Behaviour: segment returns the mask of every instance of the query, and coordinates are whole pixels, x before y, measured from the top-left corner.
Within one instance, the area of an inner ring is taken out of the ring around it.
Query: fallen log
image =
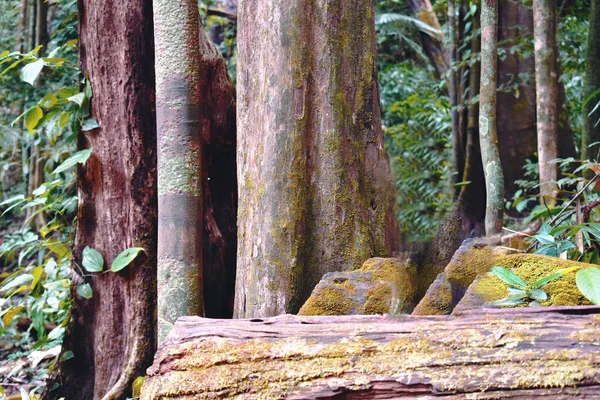
[[[552,398],[600,399],[600,307],[547,307],[549,308],[479,309],[466,311],[457,316],[368,316],[302,317],[287,315],[271,318],[243,320],[213,320],[196,317],[181,317],[157,353],[142,389],[141,399],[208,399],[225,398],[258,399],[355,399],[431,398],[435,397],[487,399],[509,398],[513,399]]]

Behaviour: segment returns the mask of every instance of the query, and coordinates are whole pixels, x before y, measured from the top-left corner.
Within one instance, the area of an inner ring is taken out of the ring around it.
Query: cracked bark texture
[[[375,56],[374,12],[372,0],[291,0],[256,1],[244,0],[239,3],[238,104],[238,254],[234,317],[255,317],[297,312],[315,285],[326,272],[357,269],[370,257],[392,255],[399,245],[397,224],[393,210],[395,195],[389,164],[383,148]]]
[[[156,136],[154,112],[154,55],[152,35],[152,5],[150,0],[132,0],[126,2],[111,0],[100,3],[89,0],[79,0],[80,57],[82,73],[89,78],[94,95],[91,101],[91,115],[98,120],[101,127],[79,135],[79,148],[93,147],[93,152],[85,166],[80,166],[78,172],[78,187],[79,205],[74,255],[80,266],[82,250],[87,246],[99,250],[108,266],[119,253],[129,247],[142,247],[146,250],[132,264],[118,273],[93,274],[84,278],[92,287],[93,298],[86,300],[73,293],[72,321],[63,345],[63,352],[71,350],[74,357],[64,362],[48,388],[55,382],[60,385],[57,390],[46,392],[44,399],[121,399],[130,395],[131,384],[136,377],[144,375],[156,348],[156,229],[157,225],[156,168]]]
[[[158,342],[162,341],[178,317],[185,315],[203,315],[202,268],[203,225],[202,210],[202,130],[209,128],[202,124],[202,99],[201,80],[198,66],[201,64],[199,31],[201,26],[196,0],[153,0],[156,77],[156,96],[158,180],[158,251],[157,256],[158,310]]]
[[[497,74],[498,68],[497,57],[498,5],[497,0],[482,0],[481,17],[481,56],[480,91],[479,130],[480,145],[486,185],[486,200],[485,231],[488,236],[501,233],[503,224],[504,190],[504,179],[498,150],[497,117],[496,109],[497,99]]]

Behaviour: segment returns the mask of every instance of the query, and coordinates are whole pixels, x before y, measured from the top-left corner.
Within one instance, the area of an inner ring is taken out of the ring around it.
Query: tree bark
[[[36,13],[37,11],[36,22],[36,46],[43,46],[43,52],[46,53],[47,51],[46,47],[50,39],[48,31],[47,16],[48,18],[48,5],[47,0],[36,0],[37,2]]]
[[[552,0],[534,0],[533,4],[534,24],[534,44],[535,54],[537,121],[538,155],[540,182],[540,194],[545,204],[554,204],[558,193],[558,187],[556,183],[558,179],[558,164],[549,162],[559,157],[558,124],[558,68],[557,25],[556,2]]]
[[[19,22],[17,30],[16,42],[17,42],[16,50],[21,53],[25,52],[25,45],[28,41],[27,40],[28,12],[28,0],[21,0],[20,3]]]
[[[300,0],[246,1],[239,4],[238,103],[238,127],[239,230],[235,317],[255,317],[297,312],[324,273],[358,268],[370,257],[392,255],[399,246],[397,224],[393,210],[395,194],[388,160],[383,149],[375,55],[374,13],[372,0],[320,0],[310,4]]]
[[[448,90],[450,99],[451,113],[452,139],[453,165],[454,163],[453,173],[451,181],[453,185],[460,182],[461,173],[464,169],[464,149],[460,134],[458,105],[459,105],[458,99],[460,90],[458,82],[457,73],[453,67],[457,60],[457,32],[456,13],[455,0],[448,1],[449,50],[448,52],[450,59],[448,75]],[[455,193],[456,197],[459,193],[458,188]]]
[[[585,92],[587,98],[600,88],[600,0],[592,0],[591,5],[590,24],[588,36],[586,63],[586,87]],[[582,138],[582,160],[600,160],[600,145],[596,142],[600,142],[600,124],[596,124],[600,117],[600,113],[597,109],[592,115],[589,115],[600,100],[600,94],[598,94],[589,101],[584,109],[584,126]],[[591,143],[596,143],[594,146],[590,147]]]
[[[530,399],[534,398],[573,399],[595,398],[600,388],[600,356],[597,351],[599,307],[541,307],[513,309],[476,309],[457,316],[416,317],[400,316],[299,317],[288,315],[260,320],[210,320],[194,317],[182,317],[156,356],[142,389],[141,400],[217,398],[266,399],[371,399],[428,397],[493,399],[504,398]]]
[[[154,16],[156,60],[156,94],[158,157],[158,284],[158,341],[162,341],[177,318],[183,315],[204,315],[202,284],[203,213],[202,208],[202,130],[210,127],[202,125],[202,97],[200,72],[201,58],[199,46],[200,19],[196,0],[154,0]]]
[[[497,53],[498,7],[497,0],[482,0],[481,17],[481,70],[480,93],[479,129],[480,145],[486,185],[486,205],[485,228],[486,236],[501,233],[503,224],[504,192],[504,179],[498,149],[497,120],[496,106],[497,98]]]
[[[93,297],[87,301],[74,293],[71,323],[63,347],[63,352],[72,351],[74,357],[64,362],[53,380],[60,387],[45,394],[45,398],[88,399],[123,399],[130,393],[131,383],[138,376],[144,375],[156,348],[156,251],[157,244],[156,135],[154,112],[154,67],[152,5],[151,0],[111,1],[101,3],[91,0],[79,0],[80,57],[82,73],[89,78],[94,94],[91,104],[91,115],[97,119],[101,127],[79,135],[79,148],[93,147],[93,152],[86,164],[78,168],[78,187],[79,205],[74,255],[80,265],[82,250],[87,246],[99,250],[108,266],[121,251],[129,247],[142,247],[146,250],[122,271],[96,274],[84,278],[93,288]],[[54,388],[52,381],[47,389]]]

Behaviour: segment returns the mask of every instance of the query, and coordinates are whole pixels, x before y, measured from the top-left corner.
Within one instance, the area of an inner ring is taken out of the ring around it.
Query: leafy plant
[[[547,284],[557,279],[570,272],[577,271],[576,278],[576,282],[577,286],[583,295],[594,304],[600,305],[600,269],[593,267],[583,268],[582,266],[578,266],[561,269],[550,275],[539,279],[532,283],[528,283],[513,272],[501,266],[493,266],[490,272],[508,285],[508,297],[493,302],[494,305],[501,306],[518,306],[527,304],[530,306],[541,306],[541,302],[548,300],[548,295],[542,288]]]

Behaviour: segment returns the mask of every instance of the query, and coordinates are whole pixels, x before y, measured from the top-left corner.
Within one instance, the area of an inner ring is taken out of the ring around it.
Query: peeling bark
[[[319,0],[312,2],[297,0],[254,1],[246,0],[239,4],[238,105],[238,143],[239,231],[235,310],[235,317],[266,316],[297,311],[325,272],[357,269],[367,258],[392,255],[398,247],[398,230],[393,209],[395,195],[388,161],[383,148],[375,56],[374,13],[372,0]]]
[[[152,9],[150,0],[108,1],[79,0],[80,56],[82,73],[89,78],[94,94],[91,103],[91,115],[98,120],[101,127],[79,135],[79,148],[93,147],[94,151],[85,165],[78,169],[78,191],[79,203],[74,258],[80,264],[83,249],[87,246],[99,250],[108,266],[119,253],[129,247],[142,247],[146,250],[128,267],[117,273],[99,273],[83,278],[92,286],[93,297],[87,301],[74,293],[71,322],[62,351],[72,351],[74,357],[64,362],[48,387],[49,391],[56,382],[60,387],[45,394],[46,399],[121,399],[131,394],[131,382],[138,376],[144,375],[156,348],[156,231],[157,227],[156,166],[156,134],[154,112],[154,58],[152,34]]]
[[[504,192],[504,179],[498,149],[497,120],[496,106],[497,100],[497,55],[498,5],[497,0],[482,0],[481,17],[481,70],[480,93],[479,128],[480,145],[486,185],[486,205],[485,228],[486,235],[493,235],[501,232],[503,224]]]
[[[202,124],[202,86],[199,68],[201,64],[200,41],[200,20],[196,0],[153,0],[156,77],[156,102],[158,161],[158,276],[158,336],[159,342],[164,338],[177,318],[183,315],[203,315],[202,268],[203,225],[202,196],[202,136],[208,132],[209,127]]]

